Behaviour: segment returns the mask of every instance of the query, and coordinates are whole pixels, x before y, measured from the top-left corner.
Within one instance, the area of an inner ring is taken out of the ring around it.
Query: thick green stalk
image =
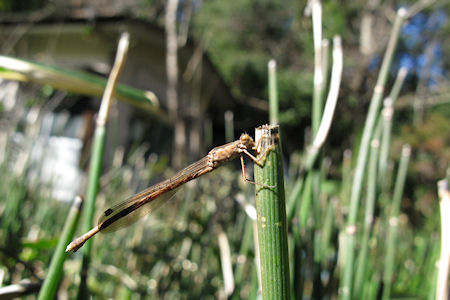
[[[385,300],[389,299],[392,285],[392,280],[394,269],[394,262],[395,250],[397,246],[398,224],[399,220],[400,206],[404,188],[407,172],[411,150],[410,145],[403,145],[402,152],[398,171],[394,190],[393,201],[391,208],[387,241],[387,246],[383,277],[383,290],[382,299]]]
[[[347,244],[346,249],[346,260],[345,269],[339,292],[341,299],[350,300],[352,296],[352,287],[354,267],[354,251],[356,227],[356,221],[364,177],[370,142],[381,102],[386,81],[388,77],[390,67],[403,23],[406,16],[406,9],[400,9],[397,14],[386,52],[384,56],[381,68],[370,104],[368,115],[364,126],[357,162],[352,188],[349,213],[346,232],[347,236],[346,240]]]
[[[271,125],[272,124],[278,124],[279,120],[279,106],[277,86],[276,67],[276,61],[272,59],[271,59],[268,64],[268,71],[269,93],[269,105],[270,109],[269,116]]]
[[[256,129],[255,134],[261,166],[255,165],[256,199],[258,234],[260,253],[260,260],[262,284],[262,293],[263,299],[290,299],[290,290],[287,231],[285,197],[283,171],[279,131],[279,126],[275,125],[265,125]]]
[[[70,210],[68,215],[62,232],[58,243],[51,261],[48,273],[45,278],[44,282],[40,290],[38,298],[40,300],[49,299],[53,299],[55,295],[57,289],[62,275],[63,269],[63,265],[66,257],[65,250],[66,245],[72,240],[75,231],[77,226],[83,201],[83,197],[76,197]]]

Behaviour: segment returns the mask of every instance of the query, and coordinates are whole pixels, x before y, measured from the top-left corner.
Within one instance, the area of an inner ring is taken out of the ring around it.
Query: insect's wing
[[[143,204],[140,197],[135,196],[106,210],[99,219],[98,224],[101,233],[109,233],[128,226],[134,223],[144,216],[150,214],[173,197],[178,190],[179,189],[174,189],[163,194]]]

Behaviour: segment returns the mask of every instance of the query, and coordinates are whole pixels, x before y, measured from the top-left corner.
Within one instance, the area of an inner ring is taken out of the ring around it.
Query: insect
[[[206,156],[181,170],[171,177],[144,190],[136,194],[125,201],[104,211],[97,225],[87,232],[70,243],[67,247],[65,252],[76,252],[86,241],[99,232],[110,232],[134,223],[141,217],[150,213],[160,206],[172,197],[180,186],[188,182],[214,170],[234,159],[240,157],[242,168],[242,173],[244,180],[255,183],[246,178],[243,157],[244,154],[261,166],[266,153],[261,154],[260,159],[248,152],[256,150],[257,146],[251,137],[247,134],[242,134],[238,140],[212,149]]]

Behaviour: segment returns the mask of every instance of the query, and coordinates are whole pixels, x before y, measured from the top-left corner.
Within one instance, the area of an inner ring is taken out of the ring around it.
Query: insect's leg
[[[243,157],[241,154],[240,158],[242,171],[243,180],[246,181],[247,179],[245,173],[245,166]]]
[[[271,186],[257,183],[247,178],[245,172],[245,165],[243,156],[241,154],[240,159],[241,163],[242,171],[243,180],[255,185],[261,186],[267,188],[275,188],[275,186]]]
[[[243,156],[241,154],[240,159],[241,163],[242,173],[243,180],[255,185],[257,184],[253,181],[252,181],[246,177],[245,168],[245,164]]]
[[[241,149],[241,153],[243,153],[247,155],[253,162],[259,165],[260,165],[260,163],[258,159],[258,158],[251,154],[248,150],[244,148],[245,149]],[[242,154],[241,157],[242,159]]]
[[[270,150],[272,150],[272,147],[268,147],[264,149],[264,150],[261,154],[259,158],[258,158],[253,155],[246,149],[242,149],[241,152],[245,154],[256,164],[261,167],[263,167],[266,157]]]

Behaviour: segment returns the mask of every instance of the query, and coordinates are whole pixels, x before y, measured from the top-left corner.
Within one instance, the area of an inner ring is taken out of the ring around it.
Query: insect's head
[[[250,136],[251,135],[246,134],[242,134],[240,137],[240,141],[243,146],[245,146],[246,149],[253,149],[255,145],[255,144],[253,140]]]

